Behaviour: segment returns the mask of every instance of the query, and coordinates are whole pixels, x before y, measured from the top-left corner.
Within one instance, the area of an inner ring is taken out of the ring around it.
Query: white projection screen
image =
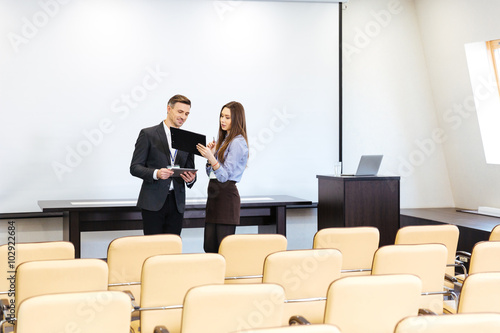
[[[135,143],[140,129],[158,124],[166,117],[166,101],[174,94],[185,94],[192,102],[191,114],[182,129],[204,134],[210,139],[217,135],[219,111],[222,105],[235,99],[245,106],[250,149],[248,168],[238,186],[241,196],[289,195],[317,201],[317,174],[331,174],[339,155],[339,4],[308,2],[169,0],[0,0],[0,62],[1,158],[0,213],[39,212],[38,200],[136,199],[142,182],[129,174],[129,167]],[[197,155],[195,163],[200,170],[197,183],[187,194],[190,198],[205,197],[208,179],[204,171],[205,160]]]

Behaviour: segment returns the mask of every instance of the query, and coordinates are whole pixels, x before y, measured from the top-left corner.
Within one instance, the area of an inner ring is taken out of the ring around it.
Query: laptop
[[[348,175],[343,173],[343,176],[376,176],[380,167],[383,155],[362,155],[356,172],[357,173]]]

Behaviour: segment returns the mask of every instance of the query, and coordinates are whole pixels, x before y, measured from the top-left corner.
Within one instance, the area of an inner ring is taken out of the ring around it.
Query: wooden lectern
[[[400,176],[337,176],[317,175],[318,181],[318,230],[325,228],[332,227],[376,226],[380,232],[380,246],[394,244],[396,233],[399,228],[400,216]]]

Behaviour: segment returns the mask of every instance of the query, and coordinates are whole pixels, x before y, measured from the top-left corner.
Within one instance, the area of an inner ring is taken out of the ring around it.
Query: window
[[[499,147],[500,139],[500,101],[500,91],[499,87],[500,69],[500,39],[467,44],[466,43],[465,48],[470,77],[475,107],[477,115],[486,162],[490,164],[500,164],[500,151]]]
[[[500,39],[496,39],[498,40],[487,41],[486,44],[488,52],[490,56],[491,64],[492,64],[498,89],[500,95],[500,86],[499,82],[500,72],[499,74],[500,68]]]

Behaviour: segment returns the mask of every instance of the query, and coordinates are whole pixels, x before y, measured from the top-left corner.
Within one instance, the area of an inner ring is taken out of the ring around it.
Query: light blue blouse
[[[225,158],[224,164],[219,161],[220,167],[216,170],[214,170],[214,174],[219,182],[233,181],[238,182],[240,181],[247,164],[249,151],[247,143],[242,135],[238,135],[231,141],[224,154]],[[209,166],[206,169],[208,175],[210,175],[213,167]],[[215,153],[217,159],[217,152],[216,154]]]

